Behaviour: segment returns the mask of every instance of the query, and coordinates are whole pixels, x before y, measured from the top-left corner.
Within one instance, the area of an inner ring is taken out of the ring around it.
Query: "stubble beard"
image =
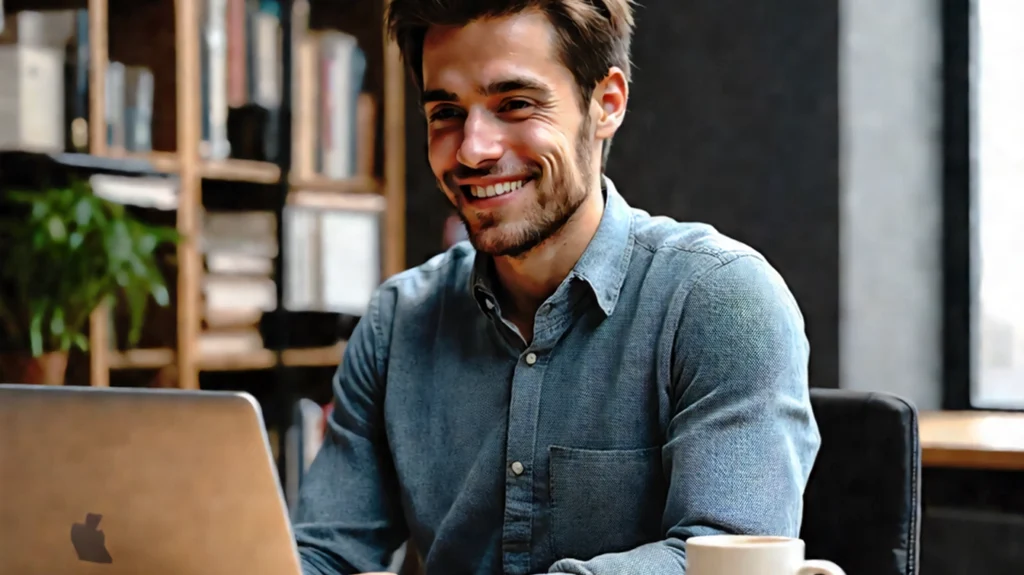
[[[476,214],[475,225],[467,218],[464,207],[465,200],[458,188],[453,186],[457,200],[457,213],[466,229],[470,242],[476,250],[494,257],[498,256],[520,258],[559,232],[576,213],[585,201],[589,192],[590,184],[587,180],[593,145],[589,133],[589,119],[587,116],[576,136],[573,164],[555,175],[541,173],[532,183],[537,190],[519,221],[503,221],[493,213]]]

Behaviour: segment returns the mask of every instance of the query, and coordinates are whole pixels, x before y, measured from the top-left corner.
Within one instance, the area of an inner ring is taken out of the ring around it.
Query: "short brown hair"
[[[588,103],[597,84],[606,77],[609,69],[615,65],[622,70],[628,83],[631,74],[630,57],[631,42],[634,25],[631,0],[391,0],[386,17],[386,25],[390,38],[395,40],[417,88],[423,90],[422,54],[424,41],[428,28],[432,26],[461,26],[482,18],[507,16],[532,8],[539,9],[547,16],[556,30],[558,51],[562,62],[572,73],[576,82],[581,110],[586,113]],[[603,157],[606,162],[610,140],[604,146]]]

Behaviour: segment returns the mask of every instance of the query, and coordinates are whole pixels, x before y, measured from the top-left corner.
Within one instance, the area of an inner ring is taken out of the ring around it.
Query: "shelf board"
[[[181,162],[177,152],[157,151],[145,153],[123,152],[112,152],[104,157],[81,153],[41,152],[26,150],[0,150],[0,157],[9,162],[39,161],[67,168],[75,168],[105,173],[131,175],[176,175],[180,170]],[[200,161],[199,166],[199,176],[209,180],[244,182],[264,184],[276,184],[280,178],[280,167],[270,162],[233,159],[214,161]],[[380,194],[383,187],[381,182],[371,176],[358,176],[336,180],[318,174],[310,177],[292,177],[290,187],[295,190],[352,194]]]
[[[173,349],[133,349],[121,351],[111,351],[108,356],[108,362],[111,369],[159,369],[173,364],[176,355]]]
[[[61,170],[73,172],[77,171],[89,174],[105,174],[136,177],[165,177],[173,175],[176,169],[168,170],[166,163],[162,165],[156,163],[147,155],[130,155],[105,157],[81,153],[34,151],[30,150],[0,150],[0,164],[3,170],[9,170],[14,173],[21,171],[35,171],[48,172]]]
[[[199,171],[201,177],[213,180],[235,181],[274,184],[278,181],[280,172],[279,167],[274,163],[248,160],[229,159],[213,161],[200,160]],[[159,151],[145,153],[128,153],[123,156],[129,159],[144,160],[159,170],[174,173],[180,171],[181,160],[177,152]]]
[[[280,169],[276,164],[268,162],[233,159],[215,161],[201,161],[200,166],[200,174],[203,178],[215,180],[273,184],[277,183],[280,177]],[[306,178],[292,176],[290,187],[294,190],[345,193],[380,193],[382,186],[376,179],[368,176],[359,176],[342,179],[334,179],[319,175]],[[180,160],[175,152],[153,152],[145,155],[130,155],[126,157],[146,160],[157,170],[174,173],[180,170]]]
[[[275,351],[267,349],[243,353],[211,355],[201,355],[198,360],[200,370],[207,371],[236,371],[269,369],[275,366]],[[165,348],[158,349],[139,349],[111,352],[109,363],[111,369],[159,369],[173,365],[176,359],[176,350]],[[341,342],[333,346],[289,349],[282,352],[282,364],[289,367],[332,367],[340,363],[347,342]]]
[[[368,176],[360,176],[344,179],[332,179],[320,175],[307,178],[292,177],[290,185],[292,190],[306,192],[323,192],[353,194],[379,194],[382,187],[376,179]]]
[[[278,165],[268,162],[234,159],[229,158],[224,160],[199,160],[199,175],[206,179],[215,180],[274,184],[279,180],[280,172]],[[171,173],[176,173],[180,170],[181,160],[177,152],[159,151],[155,151],[147,153],[126,153],[123,157],[128,159],[143,160],[159,170]]]
[[[296,348],[285,350],[283,353],[282,361],[284,365],[294,367],[334,367],[340,365],[346,346],[347,342],[343,341],[333,346],[309,348]]]
[[[156,169],[170,173],[177,173],[180,169],[180,162],[176,153],[172,152],[159,151],[156,151],[145,154],[129,154],[128,157],[133,158],[145,159],[151,163]]]
[[[305,189],[291,191],[287,197],[287,204],[291,206],[310,208],[329,211],[334,210],[360,212],[383,212],[387,206],[386,198],[380,194],[356,193],[343,193],[312,191]]]
[[[274,163],[247,160],[227,159],[216,161],[203,161],[200,165],[200,175],[204,178],[214,180],[246,182],[268,184],[276,184],[280,178],[280,168]]]

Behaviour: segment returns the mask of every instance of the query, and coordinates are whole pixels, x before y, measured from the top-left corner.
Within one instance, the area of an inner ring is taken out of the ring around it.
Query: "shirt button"
[[[511,464],[511,469],[514,474],[518,476],[522,474],[524,470],[524,467],[522,463],[518,461],[516,461]]]
[[[531,366],[535,364],[537,360],[537,357],[535,353],[531,352],[527,354],[525,359],[527,364]]]

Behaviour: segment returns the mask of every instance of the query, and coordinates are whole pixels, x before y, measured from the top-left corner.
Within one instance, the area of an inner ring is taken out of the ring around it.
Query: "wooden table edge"
[[[922,440],[922,467],[936,467],[1024,471],[1024,451],[1008,449],[991,449],[966,446],[936,445],[929,445]]]

